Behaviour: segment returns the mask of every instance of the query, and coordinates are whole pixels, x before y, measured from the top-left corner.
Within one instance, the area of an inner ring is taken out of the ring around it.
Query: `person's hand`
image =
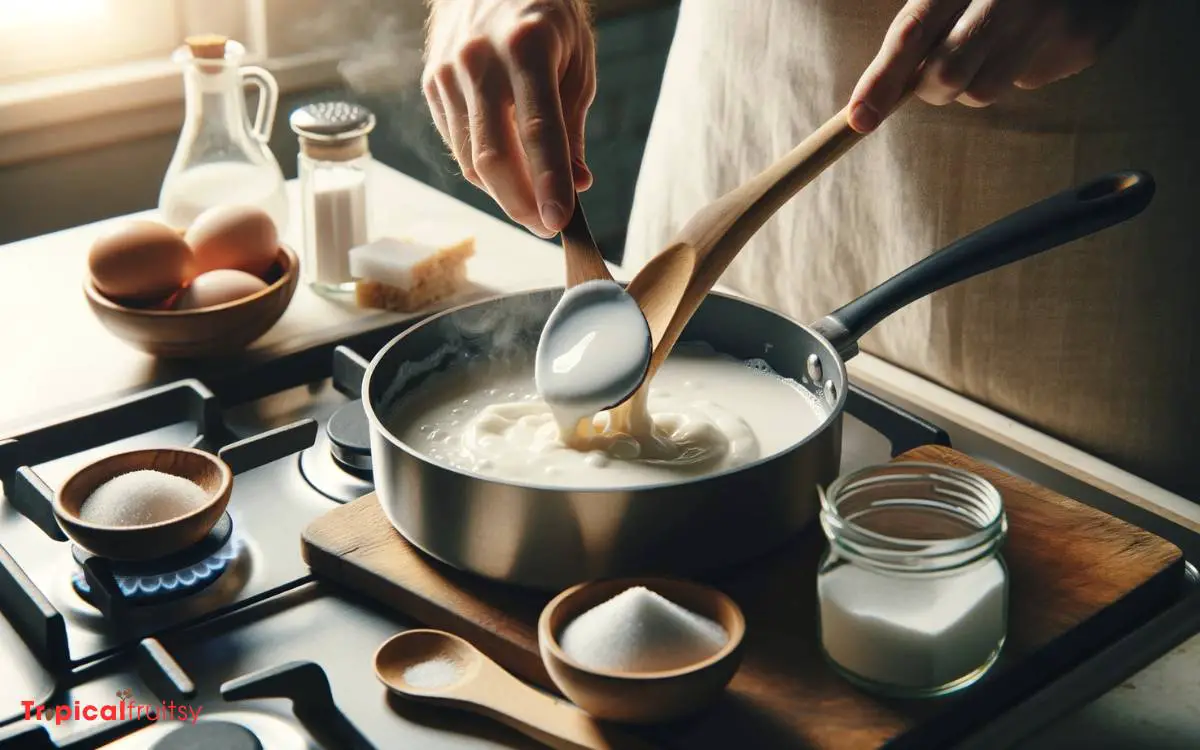
[[[915,95],[932,105],[944,105],[955,101],[973,107],[990,106],[1008,87],[1034,89],[1075,74],[1091,66],[1136,7],[1137,0],[908,0],[887,31],[882,47],[857,84],[850,101],[850,125],[860,132],[873,131],[898,103],[909,85],[915,81]]]
[[[584,124],[595,93],[595,51],[593,35],[582,0],[434,0],[422,83],[436,126],[469,182],[488,192],[514,221],[543,237],[551,237],[566,225],[574,208],[574,190],[586,190],[593,180],[584,160]]]

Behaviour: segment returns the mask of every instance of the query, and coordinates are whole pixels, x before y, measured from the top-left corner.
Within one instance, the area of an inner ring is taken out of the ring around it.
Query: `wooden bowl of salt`
[[[555,685],[576,705],[596,718],[631,724],[650,724],[676,720],[705,708],[720,696],[740,666],[746,619],[735,602],[721,591],[692,582],[667,578],[629,578],[586,582],[562,592],[543,609],[538,622],[539,652]]]
[[[96,555],[113,560],[130,561],[157,559],[185,549],[201,541],[211,530],[225,511],[231,495],[233,472],[226,463],[212,454],[189,448],[139,450],[115,454],[82,467],[66,480],[54,499],[53,510],[65,534],[80,547]]]

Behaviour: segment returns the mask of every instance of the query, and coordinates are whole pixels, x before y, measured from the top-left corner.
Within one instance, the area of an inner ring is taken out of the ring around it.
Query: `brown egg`
[[[166,298],[184,286],[192,272],[193,255],[186,243],[176,231],[164,225],[148,221],[134,221],[125,223],[98,239],[91,248],[88,260],[90,275],[98,291],[115,301],[136,304],[152,303]]]
[[[261,278],[275,262],[278,256],[278,240],[277,229],[269,216],[259,209],[246,206],[218,206],[207,210],[197,217],[184,235],[195,256],[197,274],[218,269],[240,270]]]
[[[174,310],[195,310],[215,306],[242,299],[267,288],[267,284],[259,278],[242,271],[230,269],[219,269],[203,273],[196,277],[188,287],[180,293],[174,304]]]

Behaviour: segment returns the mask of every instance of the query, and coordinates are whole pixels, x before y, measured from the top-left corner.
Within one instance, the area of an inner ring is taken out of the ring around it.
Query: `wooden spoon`
[[[640,407],[647,395],[647,384],[667,357],[685,326],[710,290],[743,246],[781,206],[864,137],[849,125],[848,105],[785,156],[752,179],[701,209],[681,230],[666,249],[650,260],[629,283],[627,290],[638,303],[649,322],[654,349],[645,379],[633,396],[612,411],[614,425],[623,430],[642,429],[646,426],[631,425],[632,418],[645,411]]]
[[[566,263],[567,288],[549,317],[540,337],[535,356],[536,383],[539,394],[562,420],[574,423],[627,400],[645,380],[652,354],[652,339],[638,302],[612,276],[589,229],[582,206],[576,194],[574,214],[561,233]]]
[[[400,633],[385,642],[376,652],[374,660],[377,678],[392,692],[412,699],[464,709],[495,719],[548,746],[562,750],[649,750],[652,746],[599,723],[577,707],[531,688],[506,671],[462,638],[440,630],[418,629]],[[425,664],[426,675],[408,670]]]
[[[614,280],[591,232],[582,206],[576,193],[575,200],[575,209],[569,222],[561,231],[561,240],[565,251],[567,287],[570,288],[590,280]]]

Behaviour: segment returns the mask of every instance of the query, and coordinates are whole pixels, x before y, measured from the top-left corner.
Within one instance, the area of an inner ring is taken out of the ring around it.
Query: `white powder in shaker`
[[[403,676],[404,681],[413,687],[423,689],[436,689],[453,684],[460,677],[460,670],[458,664],[453,660],[443,657],[436,657],[410,666],[405,669]]]
[[[956,575],[938,578],[906,578],[886,575],[852,565],[844,565],[819,577],[821,638],[826,651],[833,660],[859,677],[895,686],[930,689],[946,685],[980,668],[1000,645],[1006,633],[1006,589],[1004,572],[1000,562],[994,559],[976,568]]]
[[[353,281],[350,270],[349,250],[368,242],[366,174],[356,169],[338,168],[327,168],[316,171],[312,176],[310,215],[306,219],[309,223],[310,258],[314,261],[312,270],[314,279],[319,283],[338,284]]]
[[[631,588],[581,615],[566,626],[560,639],[563,650],[571,659],[588,668],[613,671],[650,672],[682,668],[711,657],[727,643],[728,635],[720,624],[692,612],[641,586]]]
[[[80,509],[79,519],[87,523],[106,526],[137,526],[172,520],[195,510],[208,502],[210,496],[203,488],[188,479],[155,470],[138,470],[116,476],[100,486],[85,500]]]

